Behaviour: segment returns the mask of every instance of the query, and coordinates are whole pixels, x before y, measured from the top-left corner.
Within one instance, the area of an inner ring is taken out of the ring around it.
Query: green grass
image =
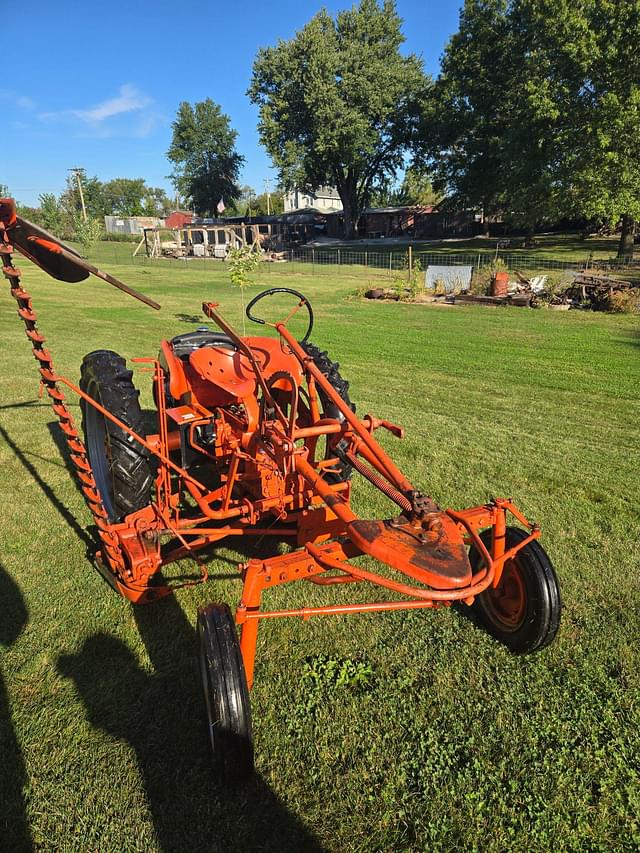
[[[373,271],[342,271],[340,278],[306,276],[283,265],[263,271],[263,284],[299,287],[312,299],[318,321],[312,339],[339,360],[361,414],[372,412],[407,427],[404,442],[384,434],[383,442],[410,477],[446,506],[464,507],[496,495],[513,496],[525,513],[538,521],[561,581],[565,612],[557,642],[538,656],[514,657],[453,610],[273,622],[261,628],[253,703],[257,780],[242,792],[220,790],[211,779],[194,651],[193,627],[197,605],[215,599],[236,603],[241,585],[227,577],[241,555],[223,548],[210,558],[211,582],[149,607],[135,608],[109,590],[87,559],[89,515],[68,473],[50,408],[38,398],[35,365],[8,293],[0,319],[4,363],[0,383],[0,561],[0,847],[9,851],[37,848],[75,851],[228,850],[611,850],[636,849],[640,843],[638,512],[640,337],[637,318],[584,313],[366,303],[348,297]],[[164,304],[156,313],[99,282],[61,285],[24,263],[25,277],[59,370],[75,380],[83,353],[104,346],[130,357],[156,354],[159,339],[187,329],[203,299],[220,299],[230,320],[239,321],[239,297],[225,281],[223,265],[180,264],[109,268]],[[266,601],[275,608],[365,595],[358,589],[329,590],[298,584],[272,591]],[[359,486],[353,501],[365,516],[385,512],[385,505]],[[145,403],[150,404],[148,375],[138,375]]]
[[[534,248],[524,248],[522,238],[489,238],[479,237],[467,239],[460,239],[413,241],[414,252],[438,253],[447,255],[462,254],[495,254],[498,243],[510,240],[511,245],[500,248],[500,254],[529,257],[534,256],[545,259],[572,262],[586,260],[591,254],[594,259],[604,259],[615,257],[617,251],[619,239],[616,235],[609,237],[592,237],[582,240],[579,233],[570,232],[566,233],[536,235]],[[401,251],[402,247],[385,244],[385,240],[371,240],[367,245],[373,251]],[[349,244],[344,244],[345,249],[349,249]],[[362,248],[361,244],[354,248]]]

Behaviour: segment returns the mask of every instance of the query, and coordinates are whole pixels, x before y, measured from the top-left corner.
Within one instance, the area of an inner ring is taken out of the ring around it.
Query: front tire
[[[101,414],[95,407],[81,399],[82,423],[86,446],[95,481],[110,523],[118,523],[127,515],[149,505],[154,479],[152,462],[148,451],[128,433]],[[132,381],[132,371],[127,369],[125,359],[112,351],[100,350],[85,355],[81,368],[80,389],[140,436],[146,438],[143,415],[139,403],[139,394]]]
[[[355,412],[356,408],[349,398],[349,382],[342,377],[339,371],[340,365],[330,359],[327,352],[309,342],[301,342],[300,345],[313,360],[315,364],[344,402]],[[324,478],[328,483],[335,484],[349,480],[352,473],[352,466],[340,458],[341,445],[347,443],[343,441],[334,446],[328,443],[325,459],[335,459],[335,464],[331,471],[325,472]],[[322,389],[318,389],[318,394],[322,408],[323,417],[344,421],[344,416],[335,404]]]
[[[562,607],[558,581],[550,558],[537,540],[533,540],[506,563],[498,587],[487,589],[477,597],[471,609],[475,619],[485,630],[515,653],[529,653],[543,649],[553,641],[559,628]],[[520,528],[508,527],[506,531],[505,549],[509,549],[525,539],[529,534]],[[469,557],[474,572],[480,568],[481,560],[478,550],[472,547]],[[491,545],[491,529],[480,535],[489,552]]]
[[[214,770],[219,782],[235,784],[247,778],[253,773],[253,742],[249,692],[235,624],[228,605],[214,603],[200,609],[198,613],[197,628],[200,644],[200,664],[207,716],[208,729],[213,755]]]

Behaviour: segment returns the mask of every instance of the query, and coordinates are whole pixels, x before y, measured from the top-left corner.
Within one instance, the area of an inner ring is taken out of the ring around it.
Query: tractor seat
[[[236,346],[228,336],[221,332],[214,332],[205,327],[200,327],[196,331],[180,334],[171,339],[170,343],[174,353],[177,357],[183,360],[187,359],[191,353],[204,347],[221,347],[235,350]]]

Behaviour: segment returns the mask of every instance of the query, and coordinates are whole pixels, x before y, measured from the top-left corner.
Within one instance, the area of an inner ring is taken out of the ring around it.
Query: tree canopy
[[[360,211],[368,202],[376,185],[397,174],[416,141],[420,112],[429,84],[420,59],[413,54],[405,56],[399,51],[404,40],[401,30],[401,20],[392,1],[362,0],[357,7],[338,13],[335,20],[323,9],[293,38],[260,50],[254,63],[249,97],[260,109],[259,129],[261,140],[279,171],[282,187],[313,190],[324,185],[336,186],[343,205],[346,236],[353,237]]]
[[[171,177],[181,195],[191,201],[197,212],[202,215],[216,215],[216,207],[221,198],[226,205],[239,197],[238,177],[244,159],[235,149],[237,133],[231,126],[229,117],[222,112],[220,106],[208,98],[192,106],[189,102],[181,102],[173,126],[173,137],[167,156],[175,167]]]
[[[640,65],[634,56],[640,34],[640,0],[580,0],[466,0],[460,16],[460,27],[447,46],[423,126],[424,150],[436,175],[436,187],[453,194],[460,203],[485,207],[485,211],[500,210],[530,230],[537,223],[565,215],[596,218],[614,223],[623,218],[628,236],[631,220],[640,217]]]
[[[81,181],[88,216],[100,219],[106,215],[125,216],[165,216],[172,208],[172,203],[164,189],[149,187],[143,178],[116,178],[105,183],[95,176],[89,176],[81,169]],[[67,187],[58,200],[58,205],[61,211],[71,217],[75,214],[81,212],[81,201],[76,176],[68,176]],[[52,201],[47,194],[40,197],[43,210],[45,197],[51,211]]]

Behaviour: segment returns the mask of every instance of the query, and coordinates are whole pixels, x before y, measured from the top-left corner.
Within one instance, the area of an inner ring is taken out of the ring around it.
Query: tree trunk
[[[535,223],[527,223],[525,230],[525,239],[524,244],[525,248],[533,248],[535,245]]]
[[[350,240],[355,239],[356,235],[351,208],[349,203],[343,201],[343,235],[346,240]]]
[[[634,240],[635,222],[632,216],[628,214],[624,214],[622,218],[622,230],[617,254],[618,258],[625,258],[632,259],[634,252]]]
[[[360,209],[355,181],[351,174],[347,174],[343,179],[336,181],[337,188],[343,207],[343,216],[344,238],[348,240],[353,240],[358,238],[357,229],[358,222],[360,215]]]
[[[488,238],[490,235],[490,230],[488,218],[487,213],[487,203],[483,201],[482,206],[482,211],[481,215],[482,217],[481,222],[482,228],[481,235]]]

